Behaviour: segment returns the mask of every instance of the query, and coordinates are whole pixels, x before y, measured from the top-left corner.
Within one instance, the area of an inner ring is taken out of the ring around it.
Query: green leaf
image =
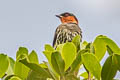
[[[4,54],[0,54],[0,78],[3,77],[8,68],[9,64],[8,56]]]
[[[51,62],[51,58],[52,52],[56,51],[54,49],[54,48],[47,44],[46,46],[45,44],[45,51],[43,51],[43,52],[47,59],[49,63],[49,67],[47,64],[48,68],[49,70],[50,68],[50,72],[54,75],[51,75],[55,77],[54,78],[58,77],[57,78],[60,76],[58,74],[54,69]]]
[[[15,68],[14,66],[15,70],[14,68],[14,74],[21,78],[22,79],[26,79],[29,71],[30,69],[23,64],[19,62],[15,62]]]
[[[77,54],[75,45],[71,42],[66,42],[68,43],[65,43],[62,50],[62,55],[61,53],[63,60],[64,58],[65,64],[65,71],[69,68],[75,59]]]
[[[58,52],[62,53],[62,51],[64,44],[59,44],[56,49]]]
[[[51,58],[51,62],[54,69],[59,75],[63,76],[64,74],[65,63],[64,62],[59,52],[53,52]]]
[[[95,55],[91,53],[84,53],[82,56],[82,61],[88,71],[94,75],[98,80],[100,80],[101,72],[101,67],[99,62]]]
[[[101,75],[101,79],[104,80],[113,80],[114,76],[116,75],[117,69],[117,68],[113,61],[113,56],[109,56],[105,62],[102,69]]]
[[[49,80],[53,80],[55,79],[49,78],[46,79]]]
[[[50,65],[51,63],[51,57],[52,51],[43,51],[43,52],[47,59],[49,63]]]
[[[12,77],[16,75],[9,75],[5,77],[6,78],[2,80],[8,80]]]
[[[118,70],[120,70],[120,55],[118,54],[114,54],[113,57],[113,61]]]
[[[31,70],[33,71],[30,71],[28,76],[27,79],[28,80],[46,80],[46,78],[41,76],[38,72]]]
[[[18,51],[17,50],[16,59],[14,70],[14,74],[21,78],[22,79],[26,79],[29,71],[30,69],[23,64],[19,62],[18,61],[22,59],[27,58],[27,60],[29,60],[28,57],[28,50],[24,47],[20,47]]]
[[[66,78],[61,80],[80,80],[80,79],[76,77],[76,76],[72,74],[69,74],[64,77]]]
[[[9,62],[10,64],[6,73],[8,74],[6,75],[13,75],[14,73],[14,68],[15,62],[10,56],[9,58]]]
[[[51,75],[44,69],[37,64],[33,63],[30,63],[26,60],[28,59],[24,59],[19,61],[24,64],[24,65],[28,67],[32,70],[38,73],[38,75],[39,73],[41,77],[46,78],[51,78]]]
[[[45,51],[54,51],[54,49],[51,45],[47,44],[45,46]]]
[[[48,68],[46,64],[45,63],[41,63],[40,65],[39,63],[40,67],[44,68]]]
[[[85,73],[80,74],[80,76],[86,79],[88,78],[88,73],[87,72],[83,72]],[[91,75],[91,79],[93,77],[92,73]]]
[[[104,40],[104,41],[111,49],[114,53],[119,53],[120,55],[120,50],[116,43],[112,40],[110,38],[104,37],[99,37]]]
[[[51,65],[51,55],[54,50],[54,49],[51,45],[47,44],[45,46],[45,51],[43,51],[43,52],[47,59],[50,65]]]
[[[46,66],[48,66],[48,70],[49,68],[50,70],[53,75],[54,76],[56,76],[53,78],[58,78],[60,76],[58,74],[54,69],[52,65],[51,60],[52,51],[43,51],[43,52],[47,59],[49,63],[50,64]]]
[[[47,62],[44,63],[47,65],[47,66],[50,73],[55,80],[59,80],[59,78],[60,78],[58,73],[56,73],[54,69],[53,70],[52,66],[49,66],[51,65]]]
[[[8,80],[23,80],[19,78],[20,77],[14,76],[12,77]]]
[[[80,43],[81,39],[80,35],[78,35],[74,37],[72,41],[76,47],[77,51],[81,50],[80,49]]]
[[[97,37],[96,38],[93,44],[95,49],[95,54],[100,62],[101,58],[102,59],[106,51],[107,50],[110,55],[113,53],[119,53],[120,55],[120,49],[119,48],[114,41],[107,37],[102,35],[101,35]]]
[[[81,45],[80,49],[81,47],[81,51],[82,49],[86,49],[86,47],[88,44],[87,40],[86,42],[85,40]]]
[[[89,50],[80,50],[78,53],[77,57],[76,58],[72,64],[71,67],[71,72],[72,72],[78,68],[79,68],[78,65],[79,67],[81,63],[82,65],[81,54],[82,54],[88,51]]]
[[[86,72],[83,73],[79,75],[86,79],[88,78],[88,73]]]
[[[20,55],[27,55],[28,57],[28,52],[27,48],[23,47],[20,47],[16,54],[16,59],[19,60],[22,56]]]
[[[39,62],[38,58],[37,53],[33,50],[29,55],[28,57],[30,62],[33,63],[39,64]]]
[[[101,35],[97,37],[96,38],[93,43],[94,48],[95,52],[95,56],[97,57],[99,61],[102,59],[106,52],[107,48],[106,47],[106,43],[99,37],[102,37],[102,35]]]
[[[107,52],[108,52],[110,56],[111,54],[112,56],[113,52],[109,46],[107,46]]]

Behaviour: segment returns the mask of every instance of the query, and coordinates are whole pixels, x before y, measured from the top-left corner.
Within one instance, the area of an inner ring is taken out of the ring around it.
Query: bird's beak
[[[61,18],[63,16],[57,15],[55,15],[56,17]]]

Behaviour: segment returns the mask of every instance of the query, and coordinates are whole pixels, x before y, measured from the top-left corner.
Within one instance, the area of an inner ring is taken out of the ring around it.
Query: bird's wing
[[[53,44],[53,48],[56,42],[57,34],[57,28],[54,35]]]
[[[59,35],[62,35],[60,33],[62,29],[66,27],[66,25],[62,24],[58,26],[55,32],[53,42],[53,47],[56,48],[57,42],[56,42],[58,39]]]

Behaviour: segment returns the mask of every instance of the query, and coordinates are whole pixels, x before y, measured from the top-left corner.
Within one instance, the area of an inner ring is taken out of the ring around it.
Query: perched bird
[[[62,44],[66,42],[71,42],[73,38],[77,35],[80,35],[81,39],[82,37],[82,32],[78,24],[78,21],[74,14],[67,12],[61,14],[60,15],[56,15],[56,17],[57,17],[61,20],[62,24],[60,24],[57,28],[55,32],[53,43],[53,47],[55,48],[58,46],[56,45]]]

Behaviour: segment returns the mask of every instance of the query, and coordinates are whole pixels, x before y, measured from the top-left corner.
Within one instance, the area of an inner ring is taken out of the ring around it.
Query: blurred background
[[[0,53],[4,53],[11,57],[15,59],[16,52],[20,46],[22,46],[27,47],[29,51],[35,50],[38,54],[40,62],[45,61],[46,59],[42,52],[44,49],[44,45],[47,44],[52,44],[53,39],[55,30],[58,25],[61,24],[59,19],[54,16],[58,14],[65,12],[70,12],[74,14],[75,14],[79,21],[79,24],[82,30],[83,34],[83,41],[85,40],[89,42],[93,41],[97,35],[105,35],[111,38],[112,39],[120,46],[120,0],[0,0]],[[119,78],[120,78],[120,74],[119,73],[115,76]],[[102,64],[105,60],[107,58],[104,58],[101,63]],[[105,57],[107,56],[109,55],[105,55]]]

